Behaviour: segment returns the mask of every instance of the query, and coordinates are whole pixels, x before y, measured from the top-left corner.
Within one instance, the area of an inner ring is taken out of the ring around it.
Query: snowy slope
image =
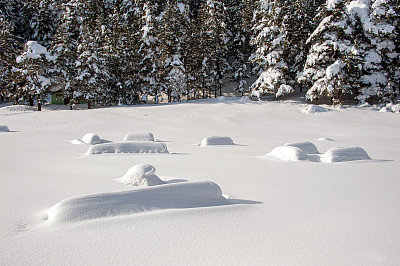
[[[383,113],[370,107],[350,107],[339,109],[324,106],[323,111],[303,112],[308,106],[297,101],[273,102],[251,102],[234,97],[176,104],[119,107],[88,110],[49,110],[49,106],[41,113],[22,107],[0,107],[0,125],[6,125],[11,132],[0,132],[0,265],[400,265],[400,155],[399,151],[400,115],[393,113]],[[109,143],[119,143],[128,132],[151,132],[168,147],[169,153],[134,153],[85,155],[89,145],[74,145],[70,142],[91,132],[95,132]],[[366,151],[371,159],[329,163],[310,160],[283,161],[265,156],[275,148],[288,143],[301,143],[297,147],[303,148],[306,141],[314,144],[321,155],[334,148],[359,147]],[[157,175],[168,184],[142,188],[137,188],[117,182],[132,166],[148,163],[157,169]],[[209,136],[228,136],[236,144],[202,147],[194,144]],[[49,223],[49,212],[56,209],[62,217],[84,217],[85,208],[96,214],[86,219],[73,219],[69,222]]]

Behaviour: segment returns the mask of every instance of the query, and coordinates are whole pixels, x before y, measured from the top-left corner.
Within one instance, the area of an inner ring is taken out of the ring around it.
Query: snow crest
[[[125,135],[124,140],[125,141],[154,141],[154,137],[152,133],[129,133]]]
[[[210,136],[203,139],[200,145],[201,147],[217,145],[234,145],[234,144],[233,140],[229,137],[228,137]]]
[[[10,132],[9,128],[5,125],[0,125],[0,132]]]

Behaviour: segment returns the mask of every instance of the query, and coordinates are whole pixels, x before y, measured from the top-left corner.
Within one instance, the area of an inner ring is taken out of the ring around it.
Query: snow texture
[[[219,145],[234,145],[234,144],[233,140],[229,137],[211,136],[210,136],[203,139],[200,145],[201,147]]]
[[[141,165],[136,165],[130,168],[124,176],[116,180],[119,182],[123,184],[142,187],[143,186],[154,186],[159,185],[166,184],[166,182],[162,180],[156,175],[155,174],[156,170],[154,166],[147,164],[139,164]]]
[[[99,136],[100,135],[98,135],[94,133],[87,133],[83,136],[82,141],[83,143],[91,145],[100,144],[102,142]]]
[[[46,48],[35,41],[28,41],[25,45],[25,49],[26,51],[21,55],[16,58],[16,63],[20,63],[28,59],[39,59],[43,55],[45,56],[47,60],[55,60],[57,56],[53,56],[48,53]]]
[[[342,162],[360,160],[367,160],[371,159],[367,153],[363,148],[359,147],[351,147],[349,148],[334,148],[329,150],[321,156],[321,162],[328,163]]]
[[[0,132],[9,132],[10,131],[8,127],[5,125],[0,125]]]
[[[90,147],[86,153],[88,155],[100,154],[113,153],[169,153],[167,147],[165,143],[157,142],[151,142],[138,141],[134,142],[123,142],[107,143],[95,145]]]
[[[309,154],[318,154],[319,152],[317,148],[313,143],[309,142],[298,142],[294,143],[288,143],[283,146],[287,146],[296,147],[298,148],[304,152],[304,153]]]
[[[154,137],[152,133],[129,133],[125,135],[124,140],[125,141],[154,141]]]
[[[204,182],[190,182],[171,184],[165,185],[120,192],[107,193],[88,195],[65,199],[56,204],[47,211],[47,222],[50,224],[59,224],[101,218],[133,214],[163,209],[177,209],[194,208],[226,205],[230,202],[222,196],[222,192],[219,186],[211,182],[208,181]]]

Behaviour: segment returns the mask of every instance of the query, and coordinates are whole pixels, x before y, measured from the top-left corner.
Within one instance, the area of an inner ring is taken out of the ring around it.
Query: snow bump
[[[125,141],[154,141],[154,137],[152,133],[129,133],[125,135],[124,140]]]
[[[203,139],[200,145],[201,147],[217,145],[234,145],[234,144],[233,140],[229,137],[228,137],[210,136]]]
[[[86,144],[92,145],[99,144],[102,142],[99,136],[100,135],[98,135],[94,133],[88,133],[84,135],[82,139],[82,142]]]
[[[367,160],[371,159],[367,153],[363,148],[359,147],[352,147],[348,148],[333,148],[329,150],[321,156],[320,160],[325,163],[329,163],[342,162],[360,160]]]
[[[0,132],[10,132],[9,128],[5,125],[0,125]]]
[[[297,161],[306,160],[308,156],[307,155],[304,151],[297,147],[291,146],[279,146],[275,148],[274,148],[267,156],[275,158],[284,161]]]
[[[283,146],[287,146],[296,147],[303,151],[306,154],[318,154],[319,152],[317,148],[313,143],[309,142],[298,142],[294,143],[287,143]]]
[[[121,183],[123,184],[135,186],[154,186],[159,185],[166,184],[166,182],[162,180],[156,175],[155,174],[156,170],[154,166],[147,164],[139,164],[141,165],[136,165],[130,168],[127,172],[123,177],[117,179],[116,181]]]
[[[125,142],[107,143],[91,146],[88,150],[86,154],[89,155],[99,154],[114,153],[169,153],[167,147],[165,143],[157,142],[150,142],[139,141],[135,142]]]
[[[212,182],[207,181],[203,182],[190,182],[170,184],[159,186],[137,189],[129,191],[118,192],[87,195],[65,199],[56,204],[47,211],[47,222],[50,224],[61,224],[108,217],[112,217],[165,209],[176,209],[195,208],[226,205],[231,204],[228,200],[222,196],[222,192],[219,186]]]

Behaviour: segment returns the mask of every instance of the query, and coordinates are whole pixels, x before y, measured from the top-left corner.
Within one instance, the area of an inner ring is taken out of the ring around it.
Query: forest
[[[280,96],[296,92],[304,94],[306,100],[315,101],[322,97],[330,98],[333,103],[341,103],[343,95],[349,95],[358,102],[388,103],[398,101],[400,82],[400,0],[288,0],[167,0],[0,0],[0,94],[2,100],[33,105],[34,101],[41,104],[45,95],[59,92],[67,103],[84,99],[90,109],[90,103],[105,105],[125,104],[130,105],[145,102],[150,95],[156,104],[161,94],[166,95],[168,102],[190,99],[213,97],[220,95],[224,82],[235,82],[235,89],[243,95],[252,95],[260,98],[264,95]],[[255,77],[255,82],[248,84],[249,77]]]

